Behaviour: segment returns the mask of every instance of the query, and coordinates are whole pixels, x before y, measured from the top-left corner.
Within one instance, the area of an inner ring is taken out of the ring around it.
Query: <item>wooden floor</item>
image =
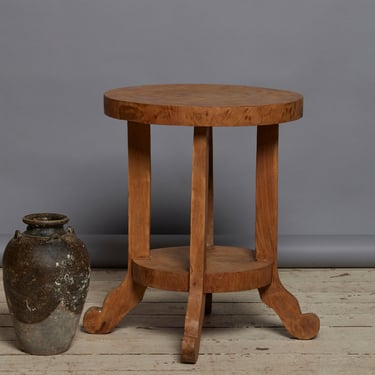
[[[315,312],[321,317],[321,332],[315,340],[303,341],[291,339],[272,310],[262,304],[256,291],[233,293],[214,294],[213,314],[206,318],[203,331],[199,358],[196,365],[180,364],[179,351],[183,330],[186,294],[148,289],[143,302],[128,316],[114,332],[108,335],[90,335],[79,330],[70,350],[62,355],[41,357],[24,354],[16,348],[15,335],[5,301],[3,290],[0,286],[0,374],[91,374],[175,374],[276,374],[281,375],[342,374],[375,375],[375,269],[295,269],[281,271],[281,278],[286,287],[296,295],[304,312]],[[118,270],[93,270],[87,306],[100,305],[107,291],[118,284],[125,272]]]

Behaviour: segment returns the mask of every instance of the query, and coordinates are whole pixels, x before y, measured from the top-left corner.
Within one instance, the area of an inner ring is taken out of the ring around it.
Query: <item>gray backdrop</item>
[[[21,218],[26,213],[42,211],[64,212],[71,217],[71,223],[79,234],[91,236],[92,252],[103,236],[127,234],[127,172],[125,123],[104,117],[101,97],[105,90],[120,86],[159,83],[223,83],[255,85],[299,91],[305,96],[305,117],[295,123],[283,124],[280,131],[279,232],[292,243],[297,238],[302,239],[295,248],[302,257],[312,252],[303,245],[315,237],[317,253],[351,258],[352,264],[374,265],[375,227],[374,168],[375,46],[375,2],[371,0],[283,0],[253,1],[197,0],[187,1],[165,0],[0,0],[0,112],[1,126],[0,149],[0,234],[5,242],[16,228],[23,228]],[[255,128],[215,129],[216,234],[251,240],[254,225]],[[192,128],[153,127],[153,181],[152,232],[156,234],[185,234],[189,232],[189,208]],[[337,246],[317,241],[329,235],[337,239]],[[111,256],[109,241],[105,246],[108,256],[100,255],[102,260]],[[319,265],[340,264],[327,261]]]

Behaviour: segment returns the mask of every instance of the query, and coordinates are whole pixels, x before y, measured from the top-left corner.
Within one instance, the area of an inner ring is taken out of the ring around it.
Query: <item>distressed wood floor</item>
[[[180,343],[183,333],[186,294],[148,289],[143,302],[126,318],[114,332],[108,335],[89,335],[79,329],[70,351],[60,355],[41,357],[24,354],[16,348],[15,336],[1,284],[0,291],[0,374],[74,374],[78,375],[121,374],[207,374],[276,374],[280,375],[347,374],[375,375],[375,269],[286,269],[280,271],[283,284],[297,296],[304,312],[315,312],[321,317],[321,332],[315,340],[303,341],[291,339],[272,310],[261,303],[256,291],[233,293],[215,294],[212,314],[205,319],[199,358],[196,365],[181,364],[179,356]],[[126,271],[114,270],[93,270],[91,283],[86,308],[93,305],[100,305],[107,292],[119,283]]]

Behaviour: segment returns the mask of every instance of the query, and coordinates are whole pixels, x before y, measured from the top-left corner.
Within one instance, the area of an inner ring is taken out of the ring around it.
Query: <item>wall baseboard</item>
[[[361,267],[375,267],[375,235],[279,235],[278,262],[280,267],[336,267],[340,268]],[[92,267],[127,267],[127,235],[79,235],[89,250]],[[189,235],[152,235],[151,242],[151,248],[185,245],[189,243]],[[229,245],[253,248],[253,240],[241,235],[219,235],[215,237],[217,245]],[[0,261],[5,247],[12,235],[1,235],[0,240]]]

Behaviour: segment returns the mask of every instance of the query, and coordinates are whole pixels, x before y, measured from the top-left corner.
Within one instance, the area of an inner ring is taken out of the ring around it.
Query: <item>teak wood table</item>
[[[128,273],[122,284],[108,294],[102,307],[91,307],[84,316],[84,327],[88,333],[110,333],[123,317],[142,300],[145,291],[148,286],[168,290],[189,292],[181,351],[183,362],[193,363],[197,360],[204,314],[211,311],[212,293],[258,289],[262,300],[277,313],[289,333],[298,339],[311,339],[317,335],[320,325],[319,318],[313,313],[302,314],[297,299],[283,287],[278,276],[277,255],[278,175],[278,124],[302,118],[303,96],[293,92],[245,86],[177,84],[173,85],[156,85],[121,88],[106,92],[104,96],[105,115],[128,122]],[[217,127],[257,126],[256,179],[256,209],[255,250],[214,245],[213,204],[213,153],[212,130]],[[190,246],[150,250],[150,190],[151,183],[150,124],[158,124],[194,127],[192,169]]]

